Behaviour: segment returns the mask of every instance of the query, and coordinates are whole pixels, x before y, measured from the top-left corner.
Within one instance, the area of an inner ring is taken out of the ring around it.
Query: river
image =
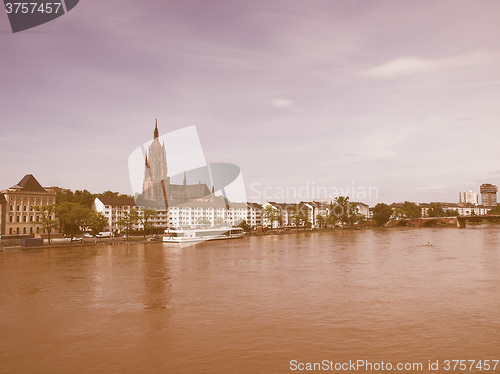
[[[439,373],[444,372],[445,360],[500,360],[500,226],[484,225],[465,229],[445,228],[343,230],[331,232],[246,237],[242,239],[203,243],[182,249],[160,243],[81,246],[0,252],[0,373],[277,373],[312,372],[298,369],[323,360],[342,363],[351,360],[366,360],[372,363],[423,363],[423,370],[413,369],[404,372],[427,372],[428,363],[438,361]],[[461,373],[480,372],[478,368],[468,368]],[[500,363],[494,371],[500,374]]]

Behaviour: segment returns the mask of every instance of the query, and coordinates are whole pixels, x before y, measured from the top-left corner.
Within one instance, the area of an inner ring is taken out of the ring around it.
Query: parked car
[[[96,238],[111,238],[112,236],[112,232],[99,232],[96,236]]]

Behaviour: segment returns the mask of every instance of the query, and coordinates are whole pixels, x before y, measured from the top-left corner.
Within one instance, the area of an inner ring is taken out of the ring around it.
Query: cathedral
[[[165,189],[165,194],[168,190],[169,192],[170,180],[167,174],[167,166],[165,146],[159,143],[159,134],[156,121],[154,133],[154,139],[146,154],[145,161],[145,170],[143,184],[143,198],[150,200],[164,200],[168,195],[164,197],[163,186]]]
[[[192,185],[187,184],[186,174],[184,174],[184,180],[182,185],[171,184],[170,179],[167,174],[167,162],[165,145],[160,143],[157,123],[156,121],[153,141],[146,154],[145,159],[145,167],[143,185],[142,197],[145,201],[151,203],[145,205],[150,205],[155,202],[162,202],[169,205],[183,203],[191,201],[208,201],[212,198],[210,191],[206,184],[199,183]]]

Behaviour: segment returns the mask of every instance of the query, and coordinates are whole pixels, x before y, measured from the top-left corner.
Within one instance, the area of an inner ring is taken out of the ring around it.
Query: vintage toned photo
[[[500,374],[500,155],[500,0],[29,0],[2,0],[0,14],[0,374],[268,374],[303,373]]]

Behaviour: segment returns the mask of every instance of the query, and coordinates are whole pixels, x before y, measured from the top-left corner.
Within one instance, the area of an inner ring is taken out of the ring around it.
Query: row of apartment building
[[[328,216],[330,212],[330,203],[322,202],[279,203],[269,202],[262,204],[248,202],[244,203],[238,203],[228,202],[219,196],[215,196],[209,201],[193,201],[171,206],[167,209],[157,209],[157,216],[152,219],[151,223],[156,227],[184,227],[202,224],[217,225],[229,225],[234,226],[244,221],[251,227],[255,228],[261,226],[292,226],[292,215],[298,210],[304,211],[313,228],[318,226],[318,215]],[[136,205],[135,200],[129,197],[96,197],[94,204],[95,210],[102,213],[108,220],[107,231],[115,232],[120,230],[118,221],[123,218],[133,209],[137,209],[141,215],[143,208]],[[276,221],[270,222],[263,214],[263,210],[269,207],[274,209],[281,218],[281,222]],[[368,218],[372,216],[367,204],[361,203],[355,203],[359,213]],[[141,223],[134,225],[134,229],[142,229]]]
[[[158,228],[194,226],[199,224],[218,225],[224,224],[233,226],[245,221],[250,227],[289,226],[293,224],[292,217],[297,210],[303,211],[313,227],[318,227],[318,215],[325,217],[330,214],[330,203],[317,201],[294,203],[285,203],[267,202],[263,204],[253,203],[235,203],[229,202],[222,197],[215,195],[204,201],[192,201],[169,206],[168,211],[164,209],[157,209],[157,215],[153,218],[151,223]],[[30,234],[41,233],[40,228],[36,223],[40,221],[41,213],[33,209],[34,207],[55,204],[56,198],[56,188],[43,188],[32,174],[26,176],[17,184],[0,192],[0,235],[11,234]],[[104,215],[108,221],[106,231],[117,232],[121,230],[117,222],[133,209],[137,209],[140,213],[143,208],[137,206],[133,197],[107,197],[97,196],[94,202],[94,209]],[[477,215],[486,215],[491,207],[462,202],[460,203],[439,203],[444,210],[455,210],[460,216]],[[357,213],[369,219],[373,216],[372,209],[367,204],[356,202]],[[489,193],[487,201],[496,203],[496,186],[490,185],[483,185],[482,192]],[[275,210],[280,217],[280,221],[271,222],[263,216],[263,211],[269,208]],[[427,217],[429,212],[430,204],[421,202],[419,205],[422,210],[422,217]],[[400,206],[397,202],[391,205],[395,209]],[[142,229],[141,224],[137,224],[133,228]],[[51,219],[58,219],[53,212]]]
[[[228,202],[220,196],[215,196],[209,201],[193,201],[170,206],[168,209],[156,209],[156,217],[152,217],[151,224],[156,227],[161,228],[191,226],[203,224],[209,224],[213,225],[218,224],[236,225],[244,220],[248,222],[250,218],[255,226],[260,225],[262,221],[259,209],[254,208],[254,204],[236,203]],[[98,212],[102,213],[108,220],[108,225],[104,230],[115,232],[120,231],[119,221],[125,217],[132,209],[136,209],[140,216],[145,208],[136,205],[135,199],[131,197],[105,197],[97,196],[94,202],[94,209]],[[142,229],[142,224],[138,223],[133,226],[134,229]]]

